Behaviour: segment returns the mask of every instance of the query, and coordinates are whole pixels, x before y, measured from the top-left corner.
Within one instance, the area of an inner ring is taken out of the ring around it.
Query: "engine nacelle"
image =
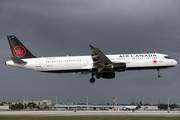
[[[102,78],[110,79],[115,78],[115,72],[106,72],[102,73]]]
[[[121,72],[125,71],[126,69],[126,63],[113,63],[112,67],[114,71]]]

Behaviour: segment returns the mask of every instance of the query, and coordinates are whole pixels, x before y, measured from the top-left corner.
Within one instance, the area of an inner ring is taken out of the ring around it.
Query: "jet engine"
[[[102,73],[102,78],[110,79],[115,78],[115,72],[106,72]]]
[[[126,70],[126,63],[113,63],[112,68],[113,70],[118,72],[122,72]]]

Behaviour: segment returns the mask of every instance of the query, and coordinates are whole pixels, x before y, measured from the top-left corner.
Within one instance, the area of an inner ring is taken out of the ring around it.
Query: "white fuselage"
[[[123,110],[135,110],[137,106],[125,106],[124,105]]]
[[[69,56],[65,57],[47,57],[37,58],[21,59],[26,62],[28,63],[23,65],[14,63],[12,60],[6,62],[5,64],[11,66],[26,69],[35,71],[48,72],[52,72],[69,73],[85,71],[90,72],[93,66],[93,61],[91,56]],[[171,67],[172,67],[178,64],[177,63],[174,59],[168,58],[168,55],[155,53],[148,53],[144,54],[125,54],[107,55],[107,57],[114,63],[118,63],[123,62],[121,63],[126,63],[127,70],[132,70],[151,69],[159,69]]]

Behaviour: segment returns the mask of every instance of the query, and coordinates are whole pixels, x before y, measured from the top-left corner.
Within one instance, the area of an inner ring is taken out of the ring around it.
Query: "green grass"
[[[43,116],[37,117],[19,117],[13,116],[15,117],[10,116],[6,117],[1,117],[0,115],[0,120],[180,120],[180,117],[41,117]]]

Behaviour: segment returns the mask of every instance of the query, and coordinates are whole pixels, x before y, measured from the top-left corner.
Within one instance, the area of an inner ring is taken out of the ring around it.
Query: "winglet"
[[[91,49],[95,47],[90,45],[89,45]]]

